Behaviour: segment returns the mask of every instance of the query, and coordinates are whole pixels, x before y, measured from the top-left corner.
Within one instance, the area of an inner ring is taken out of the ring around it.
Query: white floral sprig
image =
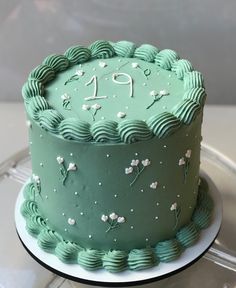
[[[78,80],[83,76],[85,72],[82,70],[76,70],[75,74],[70,77],[64,84],[65,85],[66,85],[71,82],[77,80]]]
[[[151,70],[148,68],[143,70],[138,63],[134,62],[131,63],[132,68],[136,68],[134,69],[139,68],[141,70],[146,78],[147,79],[149,78],[147,77],[151,74]]]
[[[75,163],[69,163],[68,167],[66,168],[65,162],[63,157],[59,156],[58,155],[56,159],[57,161],[60,166],[60,172],[62,176],[62,182],[64,186],[65,184],[65,182],[68,176],[70,171],[76,171],[77,169],[77,167]]]
[[[158,92],[154,90],[153,89],[150,93],[150,95],[154,97],[153,102],[148,106],[145,108],[147,109],[151,108],[156,102],[160,101],[162,97],[169,95],[169,94],[166,90],[162,90]]]
[[[71,110],[71,105],[70,101],[71,97],[66,93],[65,93],[61,96],[62,102],[63,100],[62,104],[64,109],[67,110]]]
[[[127,168],[125,168],[125,174],[132,174],[133,172],[136,173],[136,174],[133,180],[130,184],[130,186],[132,186],[144,170],[145,168],[151,164],[151,161],[149,159],[145,159],[141,161],[138,159],[133,159],[130,164],[131,166]]]
[[[113,212],[108,216],[103,214],[101,217],[101,220],[104,222],[108,223],[109,226],[107,230],[106,229],[106,233],[113,229],[118,228],[120,225],[121,224],[125,222],[126,221],[125,217],[121,216],[119,216],[114,212]]]
[[[83,104],[82,106],[82,110],[87,111],[89,111],[90,115],[91,114],[93,121],[95,121],[95,117],[98,111],[99,110],[103,107],[99,104],[96,103],[92,105],[91,106],[87,104]]]
[[[41,197],[41,184],[40,177],[38,175],[32,174],[32,178],[34,186],[34,202],[35,200],[35,195],[36,197],[35,192],[37,192]]]
[[[175,230],[178,224],[178,219],[180,215],[181,211],[181,209],[176,202],[172,204],[170,208],[170,210],[174,212],[175,218],[175,225],[173,229],[174,230]]]
[[[184,175],[184,183],[186,183],[187,175],[189,170],[190,160],[192,152],[190,149],[188,149],[185,154],[183,158],[182,156],[179,160],[178,165],[183,167]]]

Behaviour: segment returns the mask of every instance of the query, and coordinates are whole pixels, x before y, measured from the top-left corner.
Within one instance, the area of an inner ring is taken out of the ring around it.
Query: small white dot
[[[48,221],[48,218],[46,218],[45,221]]]
[[[102,183],[100,182],[97,184],[100,186],[102,186]]]
[[[177,197],[179,198],[180,196],[178,193]]]
[[[43,163],[41,161],[40,166],[43,167]]]
[[[94,201],[94,204],[97,204],[97,201]]]
[[[92,237],[92,235],[87,236],[91,239]]]
[[[135,209],[130,209],[130,212],[133,212],[134,210]]]
[[[94,71],[96,71],[96,68],[94,67],[91,69]]]
[[[162,160],[161,162],[160,160],[160,164],[163,164]]]
[[[40,134],[40,138],[43,138],[43,136],[44,135]]]
[[[105,80],[109,80],[109,78],[107,77],[105,77]]]
[[[138,156],[138,153],[136,151],[135,156]]]
[[[122,62],[122,59],[118,59],[118,62]]]
[[[73,193],[76,195],[78,195],[78,192]]]
[[[67,229],[65,227],[64,231],[67,232]]]
[[[170,82],[168,82],[167,84],[169,87],[170,83]]]
[[[70,156],[73,156],[73,153],[70,153]]]
[[[114,94],[113,97],[114,98],[118,97]]]
[[[157,216],[155,216],[155,219],[158,220],[160,218]]]
[[[145,241],[148,242],[149,240],[150,239],[146,238]]]
[[[114,238],[113,241],[116,242],[117,240],[118,239]]]
[[[74,88],[74,91],[78,91],[78,88]]]
[[[124,108],[128,110],[129,107],[127,106]]]
[[[167,106],[163,106],[163,109],[167,109]]]
[[[48,199],[48,196],[46,194],[45,198]]]
[[[58,87],[56,87],[55,90],[58,90]]]
[[[32,145],[32,141],[28,142],[31,144],[29,145]]]
[[[144,190],[142,189],[139,191],[144,192]]]
[[[186,138],[187,137],[190,135],[186,134]]]
[[[114,197],[117,198],[117,194],[115,194]]]
[[[156,205],[159,206],[159,202],[157,202]]]
[[[143,83],[143,86],[147,86],[147,84],[145,83]]]
[[[169,74],[168,77],[171,78],[172,76],[173,75]]]
[[[106,157],[109,158],[110,156],[110,154],[107,154]]]
[[[80,212],[80,215],[83,216],[85,214],[82,212]]]
[[[116,67],[116,70],[119,70],[119,67]]]
[[[62,216],[65,216],[65,213],[63,211]]]
[[[106,118],[103,116],[102,115],[101,120],[104,120]]]
[[[129,227],[132,229],[135,227],[131,226]]]
[[[162,147],[167,148],[167,146],[165,145]]]
[[[55,188],[52,190],[55,192],[57,192],[57,189]]]
[[[163,188],[164,189],[167,187],[164,185]]]

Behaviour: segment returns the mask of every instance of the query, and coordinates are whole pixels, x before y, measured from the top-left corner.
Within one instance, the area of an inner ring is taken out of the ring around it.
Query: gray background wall
[[[138,43],[152,43],[162,49],[171,48],[177,51],[181,57],[190,59],[194,66],[204,74],[208,93],[208,104],[236,104],[235,86],[236,82],[236,0],[207,0],[203,1],[189,0],[84,0],[0,0],[0,81],[1,87],[0,100],[10,101],[14,100],[21,101],[21,87],[31,69],[40,63],[45,56],[52,53],[63,53],[67,47],[78,43],[86,45],[97,39],[121,40],[126,39]]]

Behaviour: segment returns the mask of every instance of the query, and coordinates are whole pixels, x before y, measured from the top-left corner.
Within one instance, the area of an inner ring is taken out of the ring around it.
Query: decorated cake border
[[[82,46],[72,46],[62,55],[53,54],[47,57],[42,64],[38,66],[30,73],[27,81],[22,88],[22,93],[27,111],[32,119],[36,121],[42,128],[54,134],[62,136],[65,139],[85,142],[96,141],[94,142],[131,143],[139,141],[148,140],[154,137],[163,138],[171,134],[177,130],[183,125],[189,125],[202,110],[206,97],[202,73],[194,70],[192,65],[187,59],[181,59],[175,51],[168,49],[160,50],[155,46],[148,44],[143,44],[138,47],[133,42],[121,41],[115,43],[101,40],[97,40],[87,48]],[[183,81],[185,93],[181,102],[170,112],[163,112],[159,114],[151,116],[147,121],[139,120],[123,120],[119,123],[111,120],[101,120],[91,125],[87,121],[82,121],[76,118],[64,118],[59,112],[52,108],[44,97],[46,84],[54,79],[57,74],[76,64],[80,64],[93,59],[103,59],[117,57],[137,58],[149,62],[154,63],[161,68],[166,70],[173,71],[179,80]]]
[[[37,238],[37,242],[39,247],[46,252],[55,254],[62,262],[67,263],[78,264],[85,269],[92,271],[103,268],[110,272],[120,272],[127,269],[132,270],[138,270],[147,269],[157,265],[161,262],[169,262],[178,258],[185,249],[195,244],[200,235],[200,230],[207,228],[210,225],[213,212],[213,201],[208,192],[208,185],[205,179],[202,178],[199,185],[197,203],[190,222],[178,230],[174,238],[159,242],[153,247],[148,246],[141,249],[133,249],[128,252],[120,250],[111,250],[107,251],[92,249],[86,249],[82,247],[77,243],[71,242],[63,239],[61,235],[55,231],[51,230],[46,221],[40,214],[35,199],[35,195],[34,184],[31,182],[26,185],[24,189],[24,196],[25,200],[21,206],[21,213],[26,221],[26,229],[30,235]]]

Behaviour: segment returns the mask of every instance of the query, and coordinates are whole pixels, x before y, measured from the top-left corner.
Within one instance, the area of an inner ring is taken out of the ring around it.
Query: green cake
[[[32,161],[32,176],[24,191],[25,200],[20,210],[26,219],[26,229],[32,236],[37,237],[38,245],[46,252],[53,253],[62,261],[68,263],[76,263],[89,270],[104,268],[111,272],[119,272],[126,269],[137,270],[149,268],[161,262],[167,262],[177,259],[183,250],[197,242],[201,230],[210,224],[212,203],[205,180],[199,178],[201,130],[204,103],[206,96],[202,74],[194,69],[188,60],[180,59],[175,51],[168,49],[161,50],[149,44],[138,46],[128,41],[110,42],[98,40],[87,48],[82,46],[73,46],[62,55],[50,55],[37,67],[31,73],[22,90],[28,120],[30,148]]]

